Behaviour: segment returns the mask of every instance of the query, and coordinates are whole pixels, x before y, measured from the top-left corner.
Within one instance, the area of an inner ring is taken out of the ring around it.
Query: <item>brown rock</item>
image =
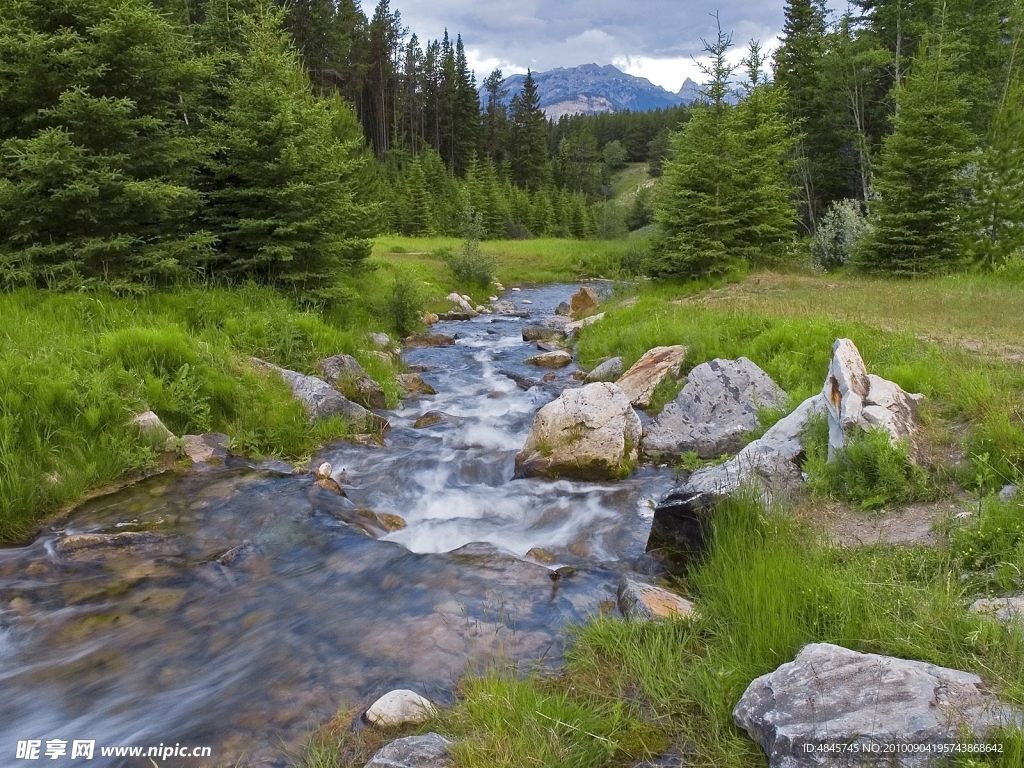
[[[396,376],[397,381],[405,396],[416,395],[425,395],[429,396],[436,395],[436,391],[432,386],[425,382],[421,375],[417,373],[407,373]]]
[[[570,298],[570,313],[574,318],[578,318],[584,315],[592,313],[598,307],[600,299],[594,290],[588,286],[584,286]]]
[[[616,383],[635,406],[645,408],[649,406],[655,389],[669,377],[678,378],[686,353],[686,347],[679,345],[654,347],[643,355]]]
[[[406,338],[405,343],[408,348],[443,347],[453,346],[455,342],[454,337],[444,334],[422,333],[417,333]]]

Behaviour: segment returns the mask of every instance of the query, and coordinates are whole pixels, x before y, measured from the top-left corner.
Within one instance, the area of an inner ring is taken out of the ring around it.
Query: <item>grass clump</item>
[[[908,443],[904,440],[894,445],[884,430],[876,429],[866,432],[856,432],[847,436],[845,445],[830,461],[828,455],[828,426],[825,418],[817,418],[809,427],[806,443],[807,458],[804,469],[808,477],[807,486],[813,494],[856,504],[863,510],[875,510],[891,504],[902,504],[934,498],[935,490],[927,472],[912,460]]]
[[[960,567],[983,589],[1010,592],[1024,589],[1024,500],[1019,497],[1005,502],[994,496],[989,496],[980,502],[977,515],[965,524],[955,527],[951,533],[951,547]]]

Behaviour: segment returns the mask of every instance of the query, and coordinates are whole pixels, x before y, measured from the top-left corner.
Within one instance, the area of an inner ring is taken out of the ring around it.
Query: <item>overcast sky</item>
[[[712,14],[718,10],[724,31],[731,32],[736,46],[734,59],[742,58],[742,49],[751,38],[759,39],[767,50],[775,49],[783,23],[783,0],[558,0],[392,0],[392,8],[401,12],[404,23],[423,40],[439,38],[446,26],[452,35],[462,33],[468,59],[480,82],[496,66],[506,75],[525,72],[528,67],[538,71],[587,63],[614,64],[627,73],[645,77],[675,93],[687,76],[700,83],[704,80],[694,59],[702,52],[701,38],[713,38],[716,29]],[[845,0],[831,0],[832,7],[845,7]],[[372,14],[372,2],[365,1],[367,12]]]

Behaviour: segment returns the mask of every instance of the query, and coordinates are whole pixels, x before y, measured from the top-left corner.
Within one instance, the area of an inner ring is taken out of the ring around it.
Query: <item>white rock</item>
[[[564,328],[566,335],[572,337],[578,334],[581,330],[598,322],[606,316],[603,312],[585,318],[567,323]]]
[[[459,310],[465,313],[473,315],[478,314],[471,303],[471,298],[461,295],[455,292],[451,292],[447,297],[457,308]]]
[[[166,451],[173,450],[177,438],[163,423],[154,411],[146,411],[135,416],[132,420],[133,425],[137,428],[140,434],[150,445],[157,446]]]
[[[597,480],[621,477],[629,472],[637,459],[641,427],[639,418],[632,408],[628,399],[616,385],[607,383],[593,383],[580,388],[567,390],[537,413],[524,447],[516,457],[516,476],[568,477]]]
[[[829,459],[845,446],[846,436],[853,430],[867,431],[877,428],[887,431],[893,444],[904,439],[909,440],[913,453],[918,449],[915,441],[918,424],[916,410],[922,395],[905,393],[897,384],[868,373],[860,353],[850,339],[838,339],[833,346],[833,354],[823,388],[823,393],[829,412]]]
[[[320,464],[315,473],[315,477],[319,479],[330,479],[333,475],[333,466],[328,462],[324,462]]]
[[[406,689],[397,689],[389,692],[380,697],[366,710],[364,717],[368,723],[376,727],[387,728],[410,724],[417,724],[427,721],[436,714],[436,707],[432,702],[414,691]]]

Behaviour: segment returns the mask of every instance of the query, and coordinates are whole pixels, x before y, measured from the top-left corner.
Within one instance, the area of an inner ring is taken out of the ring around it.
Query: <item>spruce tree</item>
[[[522,91],[514,97],[511,107],[512,141],[513,150],[511,158],[513,177],[517,184],[533,190],[539,189],[545,182],[547,174],[547,126],[545,117],[539,105],[539,96],[532,72],[528,70]]]
[[[184,35],[144,0],[84,0],[63,4],[8,0],[0,27],[0,132],[0,282],[27,282],[63,288],[99,285],[120,289],[175,280],[188,273],[204,257],[210,238],[192,231],[193,215],[200,201],[191,176],[200,151],[186,120],[200,70]]]
[[[733,250],[752,264],[769,264],[781,260],[787,245],[794,240],[797,215],[794,203],[796,192],[793,183],[793,153],[795,143],[791,124],[784,114],[784,93],[780,84],[767,82],[763,76],[764,59],[758,41],[752,41],[744,64],[747,69],[747,96],[733,111],[737,145],[736,157],[740,178],[745,181],[735,192],[736,223]]]
[[[730,90],[733,67],[726,61],[732,38],[719,28],[716,41],[704,44],[711,61],[706,73],[712,78],[704,92],[705,103],[694,108],[690,121],[671,138],[670,156],[663,165],[662,179],[658,188],[655,212],[657,232],[650,270],[655,274],[693,278],[727,274],[742,264],[742,257],[732,247],[739,219],[736,205],[739,192],[746,181],[741,178],[735,127],[732,110],[725,99]]]
[[[948,36],[942,30],[925,36],[909,74],[894,96],[898,108],[893,120],[893,133],[885,138],[875,177],[876,199],[870,213],[871,232],[857,262],[865,270],[907,276],[925,275],[949,271],[961,266],[960,233],[963,223],[966,172],[976,141],[968,125],[969,103],[962,95],[962,88]]]
[[[308,299],[316,300],[327,297],[338,273],[354,271],[370,252],[371,215],[358,201],[362,144],[351,120],[344,120],[332,111],[347,109],[340,101],[317,100],[285,32],[281,28],[281,13],[267,12],[243,20],[246,53],[237,70],[223,85],[224,106],[209,129],[209,146],[216,148],[207,164],[208,201],[202,219],[218,239],[218,254],[208,269],[215,276],[250,278],[289,289]]]
[[[990,270],[1014,256],[1024,256],[1024,80],[1017,79],[1009,87],[993,118],[987,143],[982,152],[978,167],[970,218],[972,227],[965,243],[970,256],[977,265]]]

